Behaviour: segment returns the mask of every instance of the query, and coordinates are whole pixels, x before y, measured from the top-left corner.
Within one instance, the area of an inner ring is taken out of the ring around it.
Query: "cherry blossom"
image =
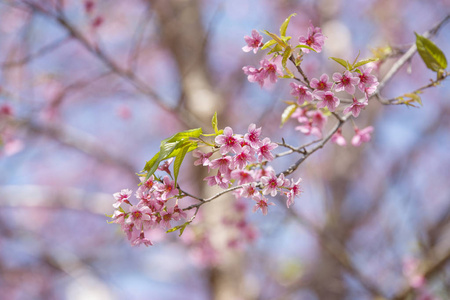
[[[376,77],[376,76],[370,74],[373,69],[373,67],[366,67],[361,70],[361,74],[358,75],[358,76],[360,80],[358,86],[359,90],[369,95],[370,95],[374,93],[379,83]]]
[[[310,86],[318,91],[330,91],[332,87],[333,83],[331,82],[329,82],[329,76],[326,74],[322,74],[319,79],[313,78],[312,78],[310,82]]]
[[[355,93],[355,85],[357,85],[360,81],[359,77],[355,76],[349,71],[348,70],[343,73],[345,74],[338,73],[334,73],[332,77],[336,84],[335,89],[336,92],[343,91],[345,90],[348,93],[352,95]]]
[[[245,36],[244,38],[247,45],[242,48],[243,51],[245,52],[249,52],[253,50],[254,53],[257,53],[258,49],[264,44],[262,43],[263,37],[256,31],[258,30],[253,29],[252,32],[251,37],[249,36]]]
[[[310,102],[313,100],[313,96],[312,92],[309,91],[307,87],[300,85],[297,84],[293,82],[291,82],[290,85],[292,89],[290,94],[298,98],[297,103],[300,105],[304,104],[304,102]]]
[[[261,133],[261,126],[260,128],[256,128],[256,125],[252,123],[252,124],[249,125],[248,130],[248,134],[247,132],[244,136],[244,140],[250,144],[250,146],[256,149],[260,147],[261,146],[261,142],[259,138],[259,137]]]
[[[178,190],[174,185],[174,180],[172,180],[167,176],[166,175],[163,179],[163,183],[157,184],[156,189],[157,191],[161,192],[161,196],[160,196],[162,200],[166,200],[173,196],[174,196],[178,194]]]
[[[262,144],[258,150],[257,151],[258,157],[258,161],[261,162],[265,159],[268,161],[272,161],[274,158],[273,154],[270,152],[277,147],[278,147],[278,145],[274,143],[272,143],[270,139],[266,137],[262,140]]]
[[[353,102],[350,106],[345,108],[343,112],[344,114],[348,114],[350,111],[352,114],[355,118],[359,116],[361,109],[368,105],[368,101],[360,102],[354,97],[353,98]]]
[[[209,152],[205,153],[198,149],[195,149],[193,152],[193,156],[199,159],[194,162],[195,167],[196,166],[201,165],[205,166],[209,166],[210,164],[209,156],[210,157],[212,156],[213,152]]]
[[[113,205],[114,208],[118,208],[122,203],[126,203],[130,205],[129,199],[132,193],[132,190],[126,189],[122,189],[121,192],[114,193],[113,196],[116,200],[116,201]]]
[[[334,92],[329,91],[323,92],[324,91],[320,91],[316,93],[316,97],[320,100],[317,105],[317,108],[321,108],[326,107],[330,110],[328,111],[334,112],[336,108],[339,104],[340,102],[339,98],[335,97],[333,93]]]
[[[371,135],[370,135],[373,131],[373,127],[371,126],[369,126],[361,130],[356,127],[354,129],[356,134],[353,136],[352,141],[351,140],[352,145],[357,147],[361,145],[364,142],[369,142],[371,139]]]
[[[316,52],[320,53],[324,44],[325,38],[325,36],[323,36],[321,28],[317,27],[314,27],[312,23],[310,23],[310,25],[308,29],[308,33],[306,37],[302,36],[299,39],[299,43],[302,45],[306,45],[310,47],[316,51]],[[306,48],[301,48],[303,52],[308,53],[310,52],[310,50]]]
[[[238,140],[233,134],[233,130],[229,127],[225,127],[223,134],[219,135],[215,138],[215,142],[219,145],[221,146],[220,149],[220,153],[224,155],[225,154],[233,150],[236,154],[237,153],[241,152],[242,148]]]
[[[340,128],[332,135],[331,139],[331,143],[332,142],[340,146],[346,146],[346,141],[342,134],[342,132]]]
[[[260,208],[263,214],[263,215],[267,215],[268,211],[268,205],[276,205],[272,202],[268,203],[268,199],[258,193],[256,196],[253,196],[253,200],[257,201],[256,202],[255,206],[254,204],[253,212],[256,212]]]

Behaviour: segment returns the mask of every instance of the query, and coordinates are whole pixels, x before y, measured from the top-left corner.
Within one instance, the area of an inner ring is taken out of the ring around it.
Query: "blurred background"
[[[270,208],[268,216],[251,212],[252,201],[238,203],[227,196],[202,207],[201,214],[179,239],[176,233],[154,232],[152,247],[132,247],[115,224],[106,224],[114,202],[112,194],[126,188],[136,189],[136,174],[159,149],[160,140],[185,129],[203,126],[207,132],[214,110],[219,113],[219,127],[232,126],[235,133],[245,133],[250,122],[262,127],[262,135],[297,146],[314,140],[293,129],[297,124],[292,119],[280,130],[280,116],[288,100],[292,100],[288,79],[268,88],[249,83],[241,68],[245,65],[257,65],[263,54],[243,53],[244,37],[254,29],[276,32],[286,17],[295,12],[287,32],[295,39],[306,34],[310,21],[327,35],[323,53],[309,55],[301,65],[310,78],[343,70],[329,56],[352,60],[360,53],[361,58],[373,57],[375,51],[389,54],[378,69],[379,79],[415,41],[414,32],[425,33],[450,13],[449,0],[281,0],[277,1],[195,0],[0,0],[0,239],[0,299],[8,299],[309,299],[450,299],[450,184],[450,84],[446,81],[422,94],[423,107],[385,106],[373,98],[356,122],[357,127],[375,126],[371,142],[360,147],[328,145],[307,159],[292,176],[303,178],[303,193],[289,211],[281,201]],[[435,76],[415,54],[380,92],[384,98],[394,98],[428,84]],[[205,171],[183,164],[179,184],[196,195],[212,195],[204,186]],[[444,25],[432,40],[449,56],[450,50],[450,24]],[[276,172],[284,170],[299,157],[291,154],[273,162]],[[351,122],[342,128],[348,144],[354,133]]]

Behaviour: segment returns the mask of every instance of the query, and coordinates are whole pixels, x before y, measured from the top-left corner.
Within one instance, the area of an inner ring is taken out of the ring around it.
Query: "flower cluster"
[[[277,37],[273,34],[266,32],[273,40],[263,44],[262,37],[256,30],[252,30],[252,37],[245,36],[246,45],[243,49],[247,52],[253,50],[255,54],[259,48],[266,49],[275,44],[268,54],[272,54],[271,58],[261,60],[259,69],[251,66],[244,66],[243,70],[250,82],[258,82],[261,87],[269,80],[274,84],[278,77],[293,78],[298,82],[291,82],[291,95],[296,98],[296,110],[290,109],[289,115],[293,118],[298,120],[299,125],[294,128],[306,135],[313,135],[320,139],[323,137],[324,126],[330,113],[337,113],[340,104],[350,102],[341,99],[347,95],[351,96],[351,104],[342,110],[344,115],[352,115],[355,119],[368,104],[369,96],[373,94],[379,84],[377,78],[371,74],[373,68],[367,65],[371,60],[356,61],[352,64],[341,59],[332,58],[347,69],[342,72],[335,72],[330,78],[328,74],[323,74],[318,78],[308,79],[301,69],[301,64],[303,56],[312,52],[321,52],[326,38],[323,34],[321,29],[310,24],[307,35],[298,37],[299,44],[295,47],[286,43],[290,37],[281,36]],[[371,126],[360,131],[355,125],[355,135],[352,140],[352,145],[357,146],[370,140]],[[303,80],[296,78],[286,65],[288,59],[296,63],[296,69],[302,73]],[[340,128],[334,135],[332,141],[342,146],[346,144]],[[282,67],[277,66],[276,59],[283,55]],[[364,97],[360,101],[356,96],[358,89]],[[291,49],[301,48],[297,53]],[[283,26],[287,27],[287,22]]]
[[[148,231],[156,227],[160,227],[167,230],[172,227],[170,221],[178,221],[186,218],[186,213],[178,207],[178,201],[177,196],[179,192],[174,183],[168,175],[164,176],[162,180],[157,179],[152,175],[149,179],[143,180],[135,195],[139,203],[134,205],[129,201],[133,191],[124,188],[121,192],[118,192],[113,195],[116,201],[112,206],[116,209],[112,216],[113,222],[119,224],[131,243],[136,246],[143,244],[148,246],[153,244],[147,237]]]
[[[274,156],[271,151],[278,146],[268,138],[260,139],[261,128],[256,128],[255,123],[248,126],[248,132],[244,135],[236,135],[229,126],[224,129],[223,134],[219,135],[215,138],[215,144],[220,156],[211,160],[214,151],[205,153],[199,150],[195,150],[193,154],[197,159],[194,165],[200,165],[207,166],[209,170],[217,170],[215,175],[209,176],[204,179],[211,186],[217,185],[224,189],[228,188],[235,182],[239,185],[244,185],[235,195],[238,198],[250,198],[256,201],[254,211],[260,209],[265,216],[268,210],[268,206],[274,203],[268,202],[267,195],[274,197],[278,194],[282,194],[286,196],[286,202],[288,207],[294,203],[294,198],[300,194],[300,186],[301,178],[296,182],[292,179],[286,179],[282,173],[277,177],[274,171],[271,167],[266,167],[265,163],[273,160]]]

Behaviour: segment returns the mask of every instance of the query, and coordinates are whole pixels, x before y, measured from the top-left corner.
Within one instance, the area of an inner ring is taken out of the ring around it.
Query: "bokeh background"
[[[152,247],[132,247],[116,225],[106,223],[112,211],[113,193],[125,188],[136,189],[137,173],[158,150],[160,140],[181,130],[201,126],[207,128],[214,110],[219,113],[219,127],[232,126],[235,132],[244,133],[250,123],[256,123],[272,140],[298,146],[313,140],[294,130],[294,119],[279,129],[284,100],[292,100],[288,79],[266,89],[248,82],[242,71],[243,65],[257,64],[263,54],[243,53],[244,37],[254,29],[276,32],[286,17],[295,12],[287,32],[295,39],[306,33],[310,21],[327,36],[323,53],[308,55],[302,66],[310,78],[342,70],[328,56],[348,59],[373,57],[373,49],[390,49],[390,56],[379,68],[379,79],[415,41],[414,32],[424,33],[450,14],[449,0],[326,0],[312,1],[220,0],[85,0],[1,0],[0,5],[0,136],[0,299],[6,299],[386,299],[450,299],[449,258],[450,184],[450,84],[446,81],[422,94],[423,107],[384,106],[374,98],[356,121],[358,127],[375,126],[371,142],[360,147],[328,145],[304,162],[292,176],[303,178],[303,193],[289,212],[280,201],[266,216],[251,213],[251,200],[243,209],[227,196],[203,207],[201,215],[180,239],[175,233],[154,232]],[[428,84],[436,75],[426,68],[416,53],[380,92],[384,98],[394,98]],[[205,173],[184,163],[179,183],[191,192],[207,195],[202,179]],[[227,214],[246,222],[246,228],[258,237],[229,248],[229,240],[240,236],[239,228],[223,221]],[[450,52],[450,24],[443,25],[433,40],[448,56]],[[293,154],[273,162],[278,173],[299,158]],[[353,134],[352,123],[345,124],[342,130],[348,142]]]

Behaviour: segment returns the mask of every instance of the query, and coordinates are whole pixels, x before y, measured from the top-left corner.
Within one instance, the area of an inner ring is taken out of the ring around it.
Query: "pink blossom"
[[[178,189],[173,185],[175,184],[174,180],[172,180],[167,176],[166,175],[163,179],[163,183],[158,184],[156,187],[156,188],[160,193],[161,191],[161,196],[160,196],[162,200],[166,200],[173,196],[177,195],[178,193]]]
[[[371,135],[370,135],[373,131],[373,127],[371,126],[369,126],[361,130],[356,127],[354,129],[356,134],[353,136],[352,141],[351,140],[353,146],[359,146],[364,142],[369,142],[371,139]]]
[[[157,168],[157,170],[163,171],[170,175],[171,175],[171,171],[169,169],[170,164],[173,162],[174,158],[173,157],[168,159],[165,162]]]
[[[133,240],[137,237],[138,237],[141,232],[141,229],[136,227],[134,223],[124,223],[121,227],[124,232],[127,236],[128,240]]]
[[[329,76],[326,74],[322,74],[319,80],[315,78],[311,79],[310,84],[310,86],[318,91],[330,91],[333,84],[334,83],[327,81],[329,80]]]
[[[129,201],[129,199],[132,193],[132,191],[128,189],[122,189],[121,192],[114,193],[113,196],[116,200],[116,201],[113,205],[114,208],[118,208],[123,202],[128,204],[131,205],[131,204]]]
[[[367,68],[361,70],[361,74],[358,75],[358,76],[360,80],[358,86],[360,90],[368,95],[370,95],[374,93],[379,83],[375,75],[370,75],[370,74],[373,69],[373,67],[365,67]]]
[[[276,63],[270,61],[266,59],[260,61],[261,68],[257,69],[251,66],[245,66],[242,68],[245,74],[248,75],[248,80],[251,82],[257,82],[263,88],[267,78],[271,83],[276,83],[278,79],[278,75],[283,77],[283,74],[279,68],[277,67]]]
[[[229,181],[227,178],[223,177],[220,171],[219,170],[215,176],[209,176],[203,179],[208,182],[206,183],[210,186],[218,185],[220,187],[224,189],[228,188]]]
[[[271,202],[269,204],[267,201],[268,199],[258,193],[257,195],[253,196],[253,200],[254,200],[257,202],[254,207],[252,212],[256,212],[259,208],[262,211],[263,215],[267,215],[268,211],[268,205],[275,205],[275,204]]]
[[[340,146],[346,146],[346,141],[342,134],[340,127],[333,135],[331,138],[331,142],[335,143]]]
[[[2,104],[0,107],[0,116],[12,116],[14,113],[13,108],[8,104]]]
[[[254,181],[252,174],[252,173],[246,170],[233,170],[231,173],[231,178],[233,179],[237,179],[239,185],[241,184],[250,183]]]
[[[241,196],[245,198],[249,198],[254,196],[255,195],[259,193],[256,187],[256,183],[254,182],[253,182],[249,184],[244,186],[241,190]]]
[[[231,169],[237,169],[235,168],[241,169],[245,168],[247,166],[248,162],[253,162],[256,160],[255,155],[255,150],[247,146],[240,152],[241,153],[235,155],[232,160],[230,164]]]
[[[213,153],[214,152],[209,152],[205,153],[198,149],[195,149],[193,152],[193,156],[197,158],[198,158],[194,163],[195,166],[201,165],[205,166],[209,166],[210,165],[210,161],[209,158]]]
[[[345,90],[348,93],[352,95],[355,93],[355,85],[357,85],[360,81],[359,77],[355,76],[349,71],[348,70],[343,73],[345,74],[338,73],[334,73],[333,75],[333,79],[336,83],[335,90],[337,92]]]
[[[294,200],[296,196],[300,195],[302,191],[300,187],[300,184],[302,180],[300,177],[297,182],[294,182],[294,180],[292,178],[289,190],[290,191],[286,193],[287,199],[287,203],[286,201],[287,208],[294,204]]]
[[[229,172],[230,166],[231,160],[232,162],[232,158],[233,157],[224,155],[225,156],[223,156],[212,161],[211,160],[210,166],[213,170],[214,169],[218,168],[220,172],[224,173]]]
[[[172,219],[176,221],[178,221],[187,217],[187,215],[183,210],[178,207],[178,204],[176,204],[173,209]]]
[[[261,127],[257,128],[256,129],[256,125],[252,123],[248,127],[248,134],[247,132],[244,136],[244,140],[249,143],[249,144],[252,148],[257,149],[261,146],[261,142],[259,138],[259,137],[261,133]]]
[[[345,108],[343,112],[344,114],[348,114],[350,111],[352,114],[355,118],[359,116],[361,109],[368,105],[368,101],[360,102],[354,97],[353,98],[353,102],[351,106]]]
[[[123,225],[125,222],[125,217],[127,214],[119,210],[115,210],[112,216],[113,222],[117,224]]]
[[[321,137],[322,139],[322,133],[320,129],[312,124],[312,121],[309,121],[309,122],[299,126],[295,127],[295,130],[297,130],[301,132],[306,135],[313,135],[320,139]]]
[[[285,183],[285,179],[283,174],[281,174],[278,178],[274,175],[269,176],[265,176],[261,178],[261,182],[264,187],[263,188],[263,194],[266,195],[270,194],[273,198],[277,193],[279,188],[283,187]]]
[[[155,183],[154,181],[154,177],[152,174],[144,183],[145,177],[140,177],[140,179],[142,183],[141,187],[142,187],[147,190],[148,190],[152,189]]]
[[[297,108],[295,112],[291,115],[291,118],[296,118],[300,124],[301,123],[308,122],[309,120],[308,116],[307,115],[308,110],[301,108]]]
[[[278,145],[274,143],[272,143],[270,139],[266,137],[262,140],[262,144],[260,147],[257,151],[258,157],[258,161],[261,162],[265,159],[264,158],[268,161],[272,161],[274,158],[273,154],[270,152],[277,147],[278,147]]]
[[[141,246],[139,245],[144,244],[146,246],[152,246],[153,244],[150,240],[145,237],[144,232],[141,232],[139,236],[140,237],[138,237],[132,241],[132,245],[135,246]]]
[[[307,112],[307,116],[311,119],[312,123],[312,125],[317,127],[320,130],[322,130],[325,125],[327,121],[327,117],[319,110],[312,110],[314,111],[309,111]]]
[[[233,134],[233,130],[229,127],[225,127],[223,134],[219,135],[215,138],[215,142],[222,147],[220,147],[220,152],[223,156],[232,150],[236,153],[239,153],[242,149],[242,148],[238,140]]]
[[[324,44],[325,38],[325,36],[323,36],[321,28],[317,27],[314,27],[312,23],[310,23],[310,25],[308,29],[308,32],[307,37],[301,36],[299,39],[299,43],[302,45],[306,45],[312,48],[317,52],[320,53]],[[308,53],[310,52],[310,50],[306,48],[301,48],[303,52]]]
[[[334,92],[329,91],[323,92],[324,91],[320,91],[316,93],[317,98],[320,100],[317,105],[317,108],[321,108],[326,107],[330,110],[328,111],[334,112],[336,108],[339,104],[340,102],[339,98],[335,97],[333,93]]]
[[[131,206],[130,210],[130,214],[127,220],[125,221],[128,223],[132,223],[136,226],[135,227],[139,229],[142,228],[143,222],[146,221],[150,221],[151,219],[150,213],[151,214],[152,213],[150,209],[149,208],[144,206],[142,207],[135,206]]]
[[[244,38],[247,45],[242,48],[243,51],[245,52],[249,52],[253,50],[254,53],[257,53],[258,49],[264,44],[262,42],[263,38],[257,31],[253,29],[252,32],[252,36],[245,36]]]
[[[260,62],[260,63],[265,73],[265,77],[269,79],[271,83],[276,83],[278,79],[278,77],[277,75],[283,76],[283,73],[280,71],[275,63],[273,63],[266,59],[265,59]]]
[[[161,219],[160,224],[162,227],[167,229],[171,228],[171,226],[170,222],[173,218],[174,209],[173,207],[169,208],[166,207],[166,210],[160,212]]]
[[[313,99],[313,94],[309,91],[307,87],[300,85],[297,84],[293,82],[291,82],[290,85],[292,89],[290,94],[298,98],[297,102],[300,106],[301,105],[305,102],[311,102]]]

